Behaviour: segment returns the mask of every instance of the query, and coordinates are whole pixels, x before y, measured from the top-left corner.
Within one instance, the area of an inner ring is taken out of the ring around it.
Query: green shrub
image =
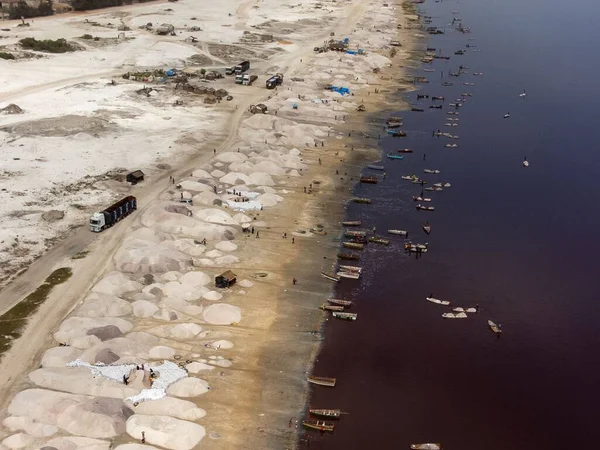
[[[85,34],[80,38],[84,39],[89,40],[93,39],[93,36],[89,34]]]
[[[37,40],[34,38],[24,38],[19,41],[22,47],[26,49],[44,52],[55,53],[62,53],[69,52],[77,50],[64,39],[50,40]]]
[[[14,55],[10,53],[4,52],[0,52],[0,59],[11,60],[12,60],[16,59]]]
[[[79,11],[90,10],[111,7],[118,6],[122,6],[125,2],[122,0],[72,0],[71,4],[74,10]]]
[[[9,14],[9,19],[16,19],[36,17],[54,15],[53,4],[52,0],[45,0],[47,1],[42,1],[38,7],[33,7],[28,5],[25,1],[21,1],[15,5],[16,4],[11,5],[8,10]]]

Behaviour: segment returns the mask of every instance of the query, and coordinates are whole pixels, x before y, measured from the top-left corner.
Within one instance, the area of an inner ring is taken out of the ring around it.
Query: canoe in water
[[[423,443],[421,444],[412,444],[411,447],[412,450],[441,450],[441,444],[439,443]]]
[[[450,303],[449,301],[445,301],[431,297],[427,297],[426,300],[431,302],[434,303],[445,306],[450,305]]]
[[[488,324],[491,330],[495,333],[497,333],[497,334],[502,332],[501,328],[497,324],[490,320],[488,320]]]

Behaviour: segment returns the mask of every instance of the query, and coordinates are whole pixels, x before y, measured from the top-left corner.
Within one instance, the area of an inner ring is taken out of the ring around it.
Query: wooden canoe
[[[319,377],[311,376],[307,376],[307,381],[312,384],[321,385],[319,386],[335,387],[336,382],[336,378]]]
[[[302,422],[304,427],[320,431],[324,431],[333,432],[334,428],[334,425],[323,421],[317,420],[305,420]]]
[[[369,242],[376,243],[384,245],[389,245],[390,243],[390,241],[389,240],[373,236],[368,238]]]
[[[398,149],[397,152],[400,153],[413,153],[413,149],[408,148],[404,148],[402,149]]]
[[[404,230],[393,229],[387,230],[389,231],[387,232],[391,234],[398,235],[407,236],[408,234],[408,232]]]
[[[330,299],[326,300],[330,303],[335,305],[339,305],[347,307],[349,307],[352,305],[352,301],[348,300],[346,300],[330,298]]]
[[[344,306],[334,305],[330,305],[326,303],[325,303],[320,306],[320,309],[327,311],[335,311],[339,312],[344,311]]]
[[[310,414],[321,417],[332,419],[339,419],[341,414],[341,410],[337,409],[309,409]]]
[[[357,320],[357,315],[356,313],[336,312],[331,313],[334,317],[342,320],[355,321]]]
[[[343,247],[346,248],[358,250],[362,250],[364,249],[364,245],[363,243],[351,242],[343,242]]]
[[[340,277],[336,275],[324,272],[321,272],[321,276],[331,281],[338,282],[340,281]]]
[[[423,443],[421,444],[413,444],[409,447],[413,450],[441,450],[441,444],[439,443]]]
[[[339,268],[339,270],[350,272],[359,273],[363,272],[362,271],[362,267],[357,266],[345,265],[340,265]]]
[[[340,259],[345,260],[359,260],[359,255],[351,253],[338,253],[337,257]]]
[[[343,221],[342,224],[344,226],[359,226],[361,225],[361,221]]]
[[[353,198],[352,201],[356,203],[371,204],[372,202],[372,200],[368,198]]]
[[[375,176],[361,176],[360,178],[360,182],[362,183],[373,184],[377,184],[378,182],[378,178]]]
[[[383,171],[385,170],[385,167],[380,165],[376,165],[372,164],[374,165],[368,165],[367,168],[370,169],[374,170]]]
[[[488,325],[489,327],[493,332],[497,334],[502,332],[502,330],[499,325],[490,320],[488,320]]]
[[[346,230],[344,234],[347,237],[364,237],[367,235],[367,231],[363,230]]]

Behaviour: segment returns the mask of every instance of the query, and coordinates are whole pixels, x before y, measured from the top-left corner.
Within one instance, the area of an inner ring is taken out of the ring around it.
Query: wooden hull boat
[[[426,300],[431,302],[437,304],[445,306],[451,305],[449,301],[445,301],[431,297],[427,297]]]
[[[407,236],[408,234],[408,232],[404,230],[393,229],[389,229],[391,230],[388,230],[388,233],[396,235]]]
[[[331,281],[338,282],[340,281],[340,277],[336,275],[324,272],[321,272],[321,276]]]
[[[345,248],[357,250],[363,250],[364,248],[364,244],[360,243],[352,242],[343,242],[343,247]]]
[[[418,180],[418,177],[417,177],[413,175],[411,176],[401,176],[401,179],[411,181]]]
[[[403,156],[401,155],[387,154],[387,157],[390,159],[397,159],[399,160],[403,159]]]
[[[338,253],[337,257],[340,259],[345,260],[359,260],[359,255],[350,253]]]
[[[443,109],[443,106],[441,105],[430,105],[429,108],[432,109]]]
[[[488,324],[489,328],[495,333],[498,334],[502,332],[502,329],[497,324],[490,320],[488,320]]]
[[[413,201],[431,202],[432,200],[433,199],[429,198],[418,196],[413,196]]]
[[[402,117],[392,116],[386,120],[386,125],[389,126],[393,126],[397,125],[398,126],[402,125],[403,121],[403,119]]]
[[[392,129],[387,129],[387,133],[392,136],[395,137],[406,137],[407,135],[407,133],[394,128]]]
[[[332,419],[339,419],[341,414],[341,410],[337,409],[309,409],[310,414],[320,417]]]
[[[390,241],[389,240],[373,236],[368,239],[369,241],[370,242],[385,245],[389,245],[390,243]]]
[[[344,265],[340,265],[339,268],[340,271],[351,272],[360,274],[361,272],[362,274],[362,267],[356,266]]]
[[[364,176],[360,177],[360,183],[377,184],[378,182],[378,178],[375,176]]]
[[[443,318],[450,319],[463,319],[468,317],[466,313],[462,312],[458,312],[460,313],[443,313],[442,316]]]
[[[360,278],[360,273],[343,271],[338,271],[337,274],[339,277],[348,279],[352,279],[356,280]]]
[[[431,231],[431,226],[429,225],[424,225],[423,228],[424,232],[429,235]]]
[[[418,178],[416,179],[411,180],[411,183],[415,184],[419,184],[423,185],[428,183],[425,180],[419,179]]]
[[[325,303],[320,306],[320,309],[328,311],[337,311],[339,312],[344,311],[344,306],[332,305],[330,305],[326,303]]]
[[[428,211],[434,211],[435,208],[432,206],[425,206],[418,204],[416,207],[417,210]]]
[[[324,431],[333,432],[334,428],[334,425],[323,421],[317,420],[305,420],[302,422],[304,427],[320,431]]]
[[[342,320],[355,321],[357,320],[357,314],[353,313],[337,312],[333,312],[332,314],[334,317]]]
[[[367,233],[366,231],[360,230],[346,230],[344,234],[347,237],[366,237]]]
[[[330,303],[336,305],[340,305],[345,307],[349,307],[352,305],[352,301],[348,300],[346,300],[330,298],[330,299],[326,300]]]
[[[374,170],[383,171],[385,170],[385,167],[380,165],[368,165],[367,168],[370,169]]]
[[[355,203],[370,204],[372,203],[372,200],[368,198],[353,198],[353,202]]]
[[[439,170],[429,169],[424,169],[424,173],[431,174],[439,174],[440,172]]]
[[[307,380],[307,381],[312,384],[320,385],[321,386],[334,387],[336,383],[336,378],[319,377],[309,376],[308,375]]]
[[[460,307],[455,307],[457,308],[453,308],[452,311],[457,312],[476,313],[477,311],[477,309],[472,307],[470,308],[465,308],[467,309]]]
[[[412,106],[411,111],[416,112],[424,112],[424,109],[419,107],[413,107]]]
[[[421,444],[413,444],[409,447],[413,450],[441,450],[441,444],[439,443],[423,443]]]
[[[407,148],[403,148],[405,149],[398,149],[397,152],[400,153],[413,153],[413,149]]]
[[[347,227],[354,226],[361,226],[361,221],[343,221],[342,224],[344,226],[349,226]]]

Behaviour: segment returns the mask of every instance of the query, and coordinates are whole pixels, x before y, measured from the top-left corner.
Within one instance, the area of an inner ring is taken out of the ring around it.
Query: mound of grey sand
[[[152,317],[159,320],[168,321],[173,321],[178,320],[179,317],[176,311],[172,310],[168,308],[161,308],[158,312],[153,315]]]
[[[233,220],[240,224],[242,224],[252,222],[252,218],[243,213],[238,213],[232,216]]]
[[[126,428],[128,434],[135,439],[141,440],[143,430],[145,433],[145,439],[147,443],[174,450],[190,450],[196,446],[202,439],[205,435],[205,430],[202,426],[192,422],[185,421],[171,417],[159,415],[148,415],[136,414],[127,419]]]
[[[98,363],[108,365],[112,364],[119,361],[120,357],[109,348],[104,348],[97,353],[95,357],[94,363]]]
[[[95,438],[110,438],[124,433],[126,421],[134,412],[124,405],[121,399],[103,397],[91,398],[86,396],[41,389],[27,389],[16,394],[8,408],[8,413],[12,415],[23,416],[54,426],[74,435]]]
[[[64,437],[57,437],[46,442],[44,447],[39,450],[53,450],[51,449],[60,450],[75,450],[79,449],[92,450],[109,450],[111,442],[103,440],[89,438],[72,436],[66,436]]]
[[[194,205],[217,206],[222,206],[222,201],[220,197],[212,192],[203,192],[193,197],[193,201]]]
[[[190,363],[185,366],[189,373],[193,373],[194,374],[198,373],[202,371],[207,371],[214,370],[214,367],[210,365],[200,362],[193,362],[191,363]]]
[[[105,325],[107,326],[96,327],[88,330],[86,335],[92,335],[97,337],[100,341],[104,341],[116,338],[122,336],[122,333],[119,328],[114,325]]]
[[[191,339],[195,337],[202,332],[202,328],[200,325],[193,323],[183,323],[172,326],[169,332],[169,336],[176,339]]]
[[[238,323],[241,319],[241,309],[235,306],[223,303],[218,303],[206,307],[203,313],[203,317],[206,322],[210,324],[221,325],[228,325],[234,323]]]
[[[205,253],[204,257],[205,256],[211,258],[217,258],[223,256],[223,254],[218,250],[215,249]]]
[[[263,205],[263,206],[267,207],[276,205],[277,203],[283,201],[283,197],[280,196],[275,194],[266,193],[261,195],[255,199]]]
[[[202,169],[197,169],[192,172],[192,177],[202,179],[209,179],[213,177],[206,171],[207,170]]]
[[[82,305],[75,310],[73,314],[77,316],[88,317],[116,317],[130,314],[132,310],[131,306],[128,301],[123,300],[116,296],[108,294],[104,294],[96,292],[91,292],[85,299]]]
[[[19,449],[30,446],[34,443],[35,439],[27,434],[25,433],[16,433],[6,438],[2,441],[2,445],[10,449],[15,449],[13,450]]]
[[[193,239],[179,239],[171,241],[165,241],[164,244],[165,245],[175,249],[180,252],[190,256],[195,257],[199,256],[205,251],[206,247]]]
[[[150,317],[160,309],[153,303],[149,301],[143,300],[139,300],[133,303],[132,302],[133,312],[133,316],[141,318]]]
[[[42,219],[48,222],[54,222],[63,219],[65,214],[64,211],[54,210],[50,210],[43,213],[42,214]]]
[[[196,378],[192,377],[188,377],[180,380],[174,383],[167,388],[167,394],[172,395],[176,397],[195,397],[201,395],[209,391],[209,386],[207,382],[203,380]]]
[[[252,287],[254,284],[250,281],[245,279],[243,281],[242,279],[239,283],[238,282],[239,286],[246,288]]]
[[[11,416],[4,419],[2,423],[5,427],[12,431],[16,431],[21,430],[33,437],[39,438],[48,437],[58,432],[58,428],[55,426],[46,424],[42,422],[23,416]]]
[[[202,209],[195,212],[194,217],[204,222],[224,225],[228,225],[237,226],[238,224],[231,216],[230,214],[224,211],[217,209],[211,208],[209,209]]]
[[[161,273],[172,271],[182,270],[191,265],[191,260],[189,256],[162,243],[156,243],[139,239],[129,239],[119,249],[114,257],[114,261],[117,268],[123,272],[134,273]]]
[[[120,272],[115,271],[109,273],[103,277],[100,281],[96,283],[92,289],[92,292],[111,294],[117,296],[130,292],[136,292],[141,290],[142,286],[140,283],[133,281],[126,275]]]
[[[102,377],[94,377],[88,368],[82,367],[54,367],[52,368],[45,368],[36,370],[29,374],[29,380],[39,387],[74,394],[107,397],[118,399],[123,399],[138,393],[136,389],[118,382]]]
[[[125,337],[121,337],[101,342],[86,350],[80,355],[79,359],[92,364],[100,362],[107,364],[117,362],[121,362],[122,358],[128,359],[130,358],[147,359],[149,348],[156,342],[142,342],[129,337],[136,334],[132,333]],[[114,355],[118,356],[117,360],[114,359]]]
[[[54,347],[47,350],[42,357],[41,364],[44,367],[65,367],[67,363],[79,358],[82,352],[81,350],[73,347],[65,346],[61,346],[59,347]]]
[[[218,169],[211,171],[210,175],[215,178],[220,178],[224,176],[225,174],[226,173]],[[222,167],[223,165],[222,163],[216,163],[215,166],[218,167]],[[216,165],[218,164],[218,166]]]
[[[160,399],[149,402],[141,402],[135,409],[136,414],[151,415],[166,415],[184,420],[195,421],[205,416],[206,413],[203,409],[199,408],[193,403],[189,401],[166,396]]]
[[[112,318],[104,317],[92,318],[71,316],[61,323],[59,329],[53,336],[58,343],[63,342],[78,348],[88,348],[100,342],[99,338],[92,335],[88,335],[88,331],[95,328],[103,327],[109,325],[114,325],[123,333],[128,331],[134,326],[129,322],[120,318]]]
[[[220,266],[227,266],[239,262],[239,258],[233,255],[226,255],[215,259],[215,265]]]
[[[179,281],[183,284],[195,286],[204,286],[208,284],[212,281],[211,277],[204,273],[200,271],[190,271],[182,276]]]
[[[175,350],[169,347],[163,346],[157,346],[150,349],[149,354],[149,359],[171,359],[176,354]]]
[[[166,212],[163,208],[158,207],[149,209],[143,216],[141,220],[144,226],[153,227],[163,232],[168,233],[182,237],[187,237],[201,241],[205,238],[210,241],[214,241],[229,240],[233,239],[236,232],[235,228],[214,224],[206,223],[194,218]]]
[[[219,341],[214,341],[211,345],[213,346],[212,347],[220,349],[229,349],[233,348],[233,343],[227,340],[217,340]]]

